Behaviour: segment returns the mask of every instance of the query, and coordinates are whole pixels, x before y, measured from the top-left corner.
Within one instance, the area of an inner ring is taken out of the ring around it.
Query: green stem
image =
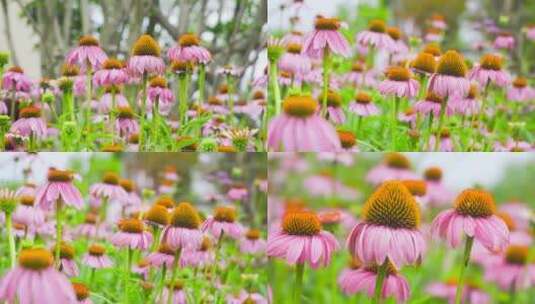
[[[178,272],[178,263],[180,259],[181,252],[182,248],[180,248],[175,251],[175,255],[173,263],[172,273],[171,278],[169,290],[167,301],[167,304],[171,304],[172,303],[173,295],[173,290],[176,279]]]
[[[178,96],[179,94],[179,115],[180,127],[182,128],[186,122],[187,114],[186,116],[187,108],[187,98],[188,82],[188,78],[186,74],[180,74],[178,79],[179,83],[178,90],[179,88]]]
[[[397,127],[398,115],[400,101],[400,97],[396,96],[394,96],[394,105],[391,124],[391,142],[393,146],[394,151],[396,147],[395,143]]]
[[[90,289],[93,285],[94,280],[96,271],[96,268],[91,267],[90,271],[89,284]]]
[[[294,296],[294,303],[296,304],[301,303],[302,291],[303,283],[304,267],[304,263],[300,263],[296,265],[295,283]]]
[[[434,152],[438,151],[440,144],[441,137],[440,133],[444,123],[445,116],[445,112],[448,99],[446,96],[442,101],[441,103],[441,107],[439,117],[438,128],[437,126],[435,137],[435,141]]]
[[[464,284],[464,278],[465,272],[469,264],[471,251],[474,239],[473,237],[467,237],[465,245],[465,248],[459,276],[457,287],[455,299],[455,304],[460,304],[462,300],[462,295]]]
[[[114,145],[115,141],[115,131],[116,111],[116,96],[114,88],[111,93],[112,95],[112,105],[110,111],[110,118],[111,128],[112,142]]]
[[[130,271],[131,267],[132,257],[132,249],[128,245],[126,252],[126,261],[124,275],[123,282],[124,280],[124,292],[123,303],[127,304],[129,303],[128,298],[129,293],[128,292]]]
[[[380,303],[381,299],[384,280],[386,277],[387,270],[388,266],[388,260],[386,260],[382,265],[378,267],[374,293],[374,298],[373,296],[371,304],[376,304]]]
[[[158,226],[154,226],[154,230],[153,237],[154,241],[152,244],[150,251],[153,251],[157,249],[155,248],[158,248],[161,232],[162,231]]]
[[[5,213],[6,219],[6,229],[8,238],[9,246],[9,253],[11,265],[11,268],[14,268],[16,265],[16,255],[15,242],[13,233],[12,228],[12,220],[11,213]]]
[[[322,116],[326,117],[325,116],[327,112],[327,106],[328,92],[329,86],[330,70],[329,49],[325,47],[323,57],[323,75],[322,96]]]
[[[141,150],[144,150],[145,139],[144,132],[145,123],[146,105],[147,91],[147,87],[148,77],[146,73],[143,73],[142,80],[142,99],[140,113],[140,121],[139,142],[139,146]]]
[[[361,128],[363,117],[359,115],[357,117],[357,123],[355,136],[356,135],[358,139],[359,134],[360,136],[359,132]]]
[[[59,268],[60,262],[60,253],[62,238],[62,224],[63,226],[62,219],[63,221],[62,214],[62,202],[63,201],[59,200],[56,203],[56,234],[55,255],[55,261]]]
[[[156,288],[154,291],[153,295],[151,296],[151,300],[158,299],[161,295],[165,281],[166,276],[167,272],[167,268],[165,262],[162,266],[162,270],[160,279]],[[149,301],[149,303],[153,303],[155,301]]]
[[[268,78],[269,76],[269,85],[270,91],[268,96],[274,99],[275,111],[275,115],[279,114],[281,110],[282,104],[280,89],[277,77],[278,77],[278,70],[276,62],[270,62],[269,73]]]
[[[234,113],[234,98],[233,94],[234,94],[233,80],[231,75],[227,75],[227,79],[228,95],[229,109],[230,113],[230,117],[233,117]]]
[[[205,65],[201,63],[199,65],[198,85],[199,94],[198,105],[199,106],[204,102],[205,88],[205,80],[206,76]]]
[[[92,91],[92,71],[91,67],[88,63],[87,65],[86,78],[86,102],[84,114],[84,120],[85,124],[88,129],[90,125],[90,113],[91,109]]]

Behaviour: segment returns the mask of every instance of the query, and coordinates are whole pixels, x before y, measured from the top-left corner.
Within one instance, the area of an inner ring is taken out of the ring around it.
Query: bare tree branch
[[[9,50],[10,50],[12,63],[13,62],[15,65],[19,65],[18,59],[13,42],[12,36],[11,33],[11,28],[9,18],[8,9],[6,0],[2,0],[2,9],[4,17],[4,22],[5,32]]]

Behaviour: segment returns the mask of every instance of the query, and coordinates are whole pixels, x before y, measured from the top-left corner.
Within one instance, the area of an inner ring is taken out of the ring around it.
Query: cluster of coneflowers
[[[58,78],[52,79],[44,78],[38,81],[29,78],[19,66],[6,68],[7,57],[4,53],[0,58],[1,93],[0,98],[0,150],[25,151],[57,150],[66,151],[94,150],[99,151],[221,151],[226,152],[263,150],[259,130],[264,128],[265,93],[259,86],[244,92],[239,80],[244,70],[230,65],[214,68],[210,67],[212,56],[195,34],[189,33],[179,37],[177,44],[169,49],[164,59],[158,42],[149,35],[141,35],[134,44],[129,58],[120,60],[108,56],[93,36],[82,36],[77,47],[68,52]],[[214,78],[222,79],[217,87],[208,87],[206,80],[207,71],[214,71]],[[173,80],[177,84],[171,89]]]
[[[112,303],[158,303],[167,304],[202,303],[267,303],[261,269],[264,262],[265,240],[260,226],[248,228],[239,222],[242,205],[218,203],[207,215],[200,211],[193,202],[176,202],[172,197],[175,193],[169,189],[169,183],[157,191],[145,189],[142,196],[132,180],[120,178],[117,173],[109,172],[103,176],[102,181],[91,185],[87,195],[81,194],[75,181],[76,175],[73,171],[51,168],[48,172],[47,181],[40,185],[26,183],[14,191],[6,188],[0,190],[0,209],[3,223],[1,252],[10,258],[1,268],[0,291],[0,302],[15,303],[53,303],[62,304],[103,302]],[[176,172],[166,171],[164,180],[178,182]],[[237,198],[233,196],[219,202],[233,202]],[[241,202],[246,205],[248,198],[241,196]],[[151,198],[155,191],[159,196]]]
[[[359,29],[354,37],[348,38],[355,30],[337,18],[317,16],[312,31],[305,33],[293,30],[287,32],[281,37],[273,38],[268,42],[269,76],[268,91],[270,112],[267,147],[271,151],[423,151],[531,151],[535,148],[529,134],[535,99],[535,89],[531,86],[525,69],[512,69],[509,65],[516,44],[512,35],[506,33],[497,26],[480,26],[480,31],[487,40],[471,49],[473,63],[464,57],[461,51],[453,49],[443,50],[441,43],[448,26],[442,16],[433,14],[428,31],[423,34],[423,40],[417,37],[406,38],[400,28],[388,25],[384,20],[371,20],[367,29]],[[535,41],[535,26],[527,29],[528,43]],[[296,28],[300,22],[297,17],[292,24]],[[488,43],[490,39],[495,39],[492,45]]]
[[[345,259],[342,249],[349,254],[349,265],[340,271],[337,279],[338,288],[347,296],[364,293],[376,304],[393,297],[397,303],[404,303],[411,299],[411,289],[418,288],[430,298],[444,299],[451,303],[493,303],[491,296],[481,283],[494,284],[509,295],[510,303],[514,303],[517,294],[535,286],[535,264],[529,253],[533,240],[530,230],[530,219],[533,211],[527,206],[520,203],[503,204],[497,209],[492,193],[481,188],[468,188],[455,195],[442,182],[442,168],[429,166],[421,177],[412,170],[410,161],[403,154],[388,154],[384,160],[366,173],[365,181],[374,188],[361,207],[358,198],[362,195],[354,189],[352,194],[339,197],[342,190],[350,187],[337,180],[336,171],[319,172],[304,156],[277,156],[278,166],[270,169],[275,178],[269,180],[279,192],[270,192],[270,213],[267,252],[269,257],[283,259],[295,274],[293,303],[307,303],[313,289],[331,288],[317,285],[319,278],[306,280],[307,269],[312,272],[321,268],[334,267],[333,259]],[[420,266],[426,263],[426,252],[437,250],[457,250],[461,258],[456,262],[433,261],[444,264],[442,270],[433,277],[434,282],[418,282],[426,286],[410,286],[403,274],[405,267],[413,267],[418,272],[427,271]],[[341,153],[318,153],[317,160],[332,167],[341,166],[350,167],[354,165],[354,155]],[[284,188],[289,179],[305,175],[301,183],[308,193]],[[349,208],[318,205],[310,201],[325,202],[324,197],[329,201],[351,201]],[[316,284],[303,293],[303,285],[308,282]],[[442,249],[444,241],[451,249]],[[352,210],[359,210],[359,217],[355,216]],[[337,280],[332,277],[322,281]]]

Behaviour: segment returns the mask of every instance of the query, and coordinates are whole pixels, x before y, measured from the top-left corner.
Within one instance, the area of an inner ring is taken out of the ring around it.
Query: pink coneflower
[[[14,221],[21,223],[27,226],[38,226],[42,225],[45,221],[45,215],[42,209],[38,208],[35,208],[34,203],[34,196],[22,195],[24,196],[20,196],[20,204],[18,204],[12,216]]]
[[[432,114],[435,117],[439,117],[443,101],[443,98],[433,92],[427,92],[425,99],[417,102],[414,106],[414,110],[421,114],[426,115]],[[454,109],[450,103],[446,103],[445,115],[454,115]]]
[[[215,254],[213,248],[213,242],[210,237],[204,235],[199,248],[195,249],[189,249],[183,252],[180,258],[180,267],[201,267],[209,265],[213,265],[215,261]]]
[[[87,286],[81,283],[73,282],[72,283],[72,287],[75,293],[77,304],[91,304],[93,303],[91,299],[90,298],[90,292]]]
[[[119,184],[122,188],[126,191],[127,195],[125,199],[122,203],[127,207],[135,210],[141,207],[142,201],[139,195],[136,191],[136,185],[134,181],[129,179],[120,179]]]
[[[248,191],[246,185],[239,183],[235,183],[237,184],[232,185],[228,192],[227,191],[227,196],[230,200],[235,201],[240,201],[246,199],[248,195]]]
[[[0,300],[12,303],[55,303],[62,304],[75,303],[76,299],[72,286],[67,278],[53,267],[53,257],[51,253],[44,249],[25,249],[20,252],[18,260],[19,265],[8,272],[0,281]],[[46,285],[46,290],[42,289]]]
[[[158,109],[161,115],[168,115],[175,101],[174,93],[168,88],[166,79],[162,77],[158,76],[151,79],[147,92],[147,100],[145,104],[148,113],[152,113],[153,109]],[[142,101],[140,101],[138,105],[142,106]]]
[[[105,92],[100,99],[98,103],[97,110],[98,108],[99,113],[105,114],[109,113],[112,107],[113,101],[113,94],[115,94],[115,107],[129,107],[129,103],[125,96],[121,93],[119,88],[114,86],[110,86],[105,88]]]
[[[506,250],[503,257],[491,264],[486,266],[485,271],[485,279],[492,282],[496,282],[502,290],[517,292],[523,289],[529,288],[535,284],[535,264],[529,262],[529,247],[524,245],[509,245]]]
[[[364,221],[354,227],[347,239],[347,246],[352,255],[367,264],[377,264],[384,268],[386,261],[391,261],[397,268],[409,264],[416,264],[421,260],[425,247],[425,242],[422,234],[418,229],[420,222],[420,210],[416,201],[407,188],[400,181],[388,181],[379,186],[366,202],[362,211]],[[383,242],[376,242],[379,238]]]
[[[114,246],[122,248],[122,247],[126,247],[130,249],[135,249],[144,250],[148,249],[153,240],[152,234],[145,230],[145,226],[141,220],[137,219],[122,219],[118,225],[120,230],[111,237],[110,241]]]
[[[359,193],[353,189],[348,187],[341,182],[333,178],[333,176],[328,172],[321,172],[320,174],[314,175],[309,177],[305,179],[303,183],[306,189],[308,189],[309,193],[314,196],[327,197],[331,197],[335,196],[349,200],[358,198]]]
[[[63,242],[60,246],[60,260],[58,264],[59,266],[59,270],[66,274],[66,275],[70,277],[74,277],[79,275],[79,270],[77,266],[75,260],[74,262],[75,251],[73,246],[67,243]],[[51,250],[53,251],[55,247]]]
[[[426,182],[427,186],[427,193],[426,195],[428,204],[433,207],[440,207],[450,203],[452,198],[452,193],[446,189],[442,182],[442,169],[438,167],[430,167],[425,170],[424,174],[424,178]]]
[[[106,254],[106,248],[99,244],[91,244],[88,249],[88,253],[85,254],[82,260],[82,263],[92,268],[100,269],[103,268],[109,268],[113,266],[113,262],[111,260]]]
[[[302,52],[313,58],[320,58],[324,56],[324,51],[327,50],[331,52],[345,57],[349,57],[351,52],[349,44],[343,35],[339,32],[340,24],[339,20],[335,18],[326,18],[318,16],[315,21],[315,30],[309,34],[308,34],[303,43]]]
[[[366,71],[364,65],[359,62],[353,62],[351,69],[345,76],[344,81],[355,86],[360,87],[375,87],[377,84],[377,80],[375,79],[375,75],[373,70]]]
[[[494,151],[499,152],[522,152],[531,151],[533,148],[531,144],[527,142],[513,139],[509,137],[505,143],[500,142],[496,142],[494,145]]]
[[[455,111],[457,113],[467,116],[475,115],[479,113],[481,109],[481,103],[479,99],[479,87],[475,84],[471,84],[468,94],[464,97],[455,97],[449,102],[447,106],[451,106]]]
[[[404,67],[392,66],[387,69],[386,75],[388,77],[379,84],[378,89],[382,94],[387,95],[393,95],[397,97],[402,97],[411,98],[415,96],[418,92],[420,86],[419,82],[412,78],[410,70]]]
[[[163,243],[158,246],[157,251],[151,253],[146,257],[146,261],[152,266],[156,267],[160,267],[163,265],[170,269],[173,263],[175,254],[175,250],[171,249],[167,244]]]
[[[200,244],[202,240],[202,231],[199,229],[201,221],[197,211],[190,203],[185,202],[181,202],[174,209],[171,215],[170,221],[170,225],[169,225],[163,229],[161,241],[174,250],[197,248]]]
[[[240,251],[244,253],[255,254],[264,253],[266,248],[266,241],[262,239],[260,234],[260,230],[256,229],[249,229],[241,239],[240,242]]]
[[[515,39],[510,33],[506,32],[502,32],[498,34],[493,43],[493,47],[497,49],[503,49],[510,50],[514,48],[515,46]]]
[[[287,52],[282,55],[278,63],[279,69],[290,72],[297,80],[303,80],[304,76],[311,71],[312,65],[310,58],[305,55],[301,53],[302,45],[297,43],[291,43],[287,45]]]
[[[366,292],[370,298],[374,296],[374,291],[378,277],[378,272],[379,266],[377,265],[364,266],[357,260],[353,258],[350,264],[350,268],[344,269],[338,278],[338,284],[342,290],[347,295],[351,295],[360,292]],[[410,290],[407,281],[398,272],[395,266],[388,261],[388,265],[385,274],[384,280],[380,294],[380,298],[386,299],[390,297],[394,297],[397,303],[403,303],[407,301],[410,295]]]
[[[114,86],[125,84],[128,80],[128,75],[125,70],[123,62],[116,59],[112,59],[110,58],[105,61],[101,70],[96,71],[93,77],[93,84],[96,86],[105,86],[116,85]]]
[[[0,114],[3,115],[8,114],[8,109],[6,105],[3,101],[0,101]]]
[[[529,228],[532,215],[532,212],[529,206],[523,203],[515,201],[513,201],[501,205],[499,210],[508,214],[514,220],[515,226],[519,229],[526,230]]]
[[[452,50],[450,50],[440,57],[436,72],[430,77],[429,82],[428,90],[437,94],[443,98],[447,98],[455,96],[463,97],[467,95],[470,88],[470,81],[465,78],[467,68],[462,55]]]
[[[382,20],[374,19],[376,20],[371,20],[368,26],[368,29],[363,31],[359,32],[356,37],[356,42],[361,45],[370,46],[374,48],[379,49],[391,50],[395,48],[395,43],[393,39],[386,32],[387,28],[385,22]]]
[[[468,238],[477,240],[491,252],[498,252],[503,250],[507,245],[509,241],[509,232],[506,225],[500,218],[495,215],[495,206],[494,199],[491,194],[483,190],[471,189],[466,189],[456,198],[453,209],[446,210],[442,212],[433,220],[432,227],[432,232],[434,236],[438,236],[446,239],[451,247],[457,247],[460,243],[464,231]]]
[[[116,173],[112,172],[106,172],[102,179],[102,182],[91,185],[89,192],[92,197],[100,198],[101,199],[123,201],[127,196],[126,192],[119,184],[120,178]]]
[[[160,297],[157,299],[157,303],[162,304],[168,303],[179,304],[185,304],[189,301],[187,301],[187,296],[183,288],[184,287],[182,282],[181,281],[177,281],[175,282],[167,285],[163,290]],[[169,297],[171,297],[171,301],[168,301]]]
[[[405,43],[402,38],[402,34],[401,30],[397,27],[389,27],[385,30],[392,40],[392,43],[390,47],[389,52],[395,54],[399,54],[397,55],[408,53],[408,47]]]
[[[443,15],[437,14],[433,14],[431,17],[430,21],[430,25],[435,28],[443,30],[447,29],[447,24]]]
[[[535,91],[528,86],[527,78],[519,76],[515,78],[512,82],[512,86],[509,87],[507,91],[507,99],[512,101],[525,102],[531,99],[535,99]]]
[[[26,92],[30,92],[33,84],[31,79],[25,75],[23,69],[17,66],[9,68],[3,75],[2,80],[2,89],[9,91]]]
[[[446,282],[442,283],[443,282],[431,283],[425,288],[426,292],[435,297],[443,299],[448,300],[448,303],[455,303],[456,291],[458,287],[457,280],[451,279]],[[463,292],[462,299],[461,303],[468,303],[487,304],[491,303],[491,299],[489,295],[474,282],[468,282]]]
[[[291,152],[299,151],[332,152],[340,150],[340,143],[335,128],[331,125],[317,113],[318,103],[314,99],[309,96],[290,96],[283,102],[283,113],[276,117],[270,122],[268,134],[268,140],[267,144],[270,150]]]
[[[139,133],[139,125],[136,119],[132,109],[129,107],[118,107],[117,112],[118,112],[115,127],[118,134],[122,137],[127,138],[132,135]]]
[[[70,51],[67,56],[66,60],[68,64],[77,65],[84,71],[89,67],[94,70],[98,70],[103,64],[107,58],[107,56],[104,51],[100,48],[98,40],[92,36],[86,35],[81,37],[80,37],[78,46]]]
[[[533,41],[535,41],[535,25],[528,25],[526,33],[527,38]]]
[[[232,206],[219,206],[214,209],[213,215],[208,217],[203,223],[201,228],[204,232],[208,231],[213,236],[218,240],[222,235],[226,235],[234,239],[238,239],[242,236],[243,227],[237,222],[237,218],[236,209]]]
[[[196,35],[191,33],[187,33],[182,35],[178,40],[178,45],[171,47],[168,51],[167,55],[171,61],[185,61],[206,64],[210,62],[212,58],[210,52],[205,48],[200,45],[201,41]]]
[[[428,28],[426,31],[424,38],[425,41],[428,42],[441,42],[444,36],[444,34],[442,30],[437,28]]]
[[[437,145],[435,145],[436,143],[437,137],[439,137],[440,142],[438,146],[438,151],[443,152],[452,152],[454,149],[454,147],[449,130],[445,129],[441,129],[443,130],[436,132],[432,135],[430,136],[429,140],[428,147],[431,147],[431,149]]]
[[[332,253],[340,247],[334,236],[330,233],[323,230],[319,218],[316,214],[305,211],[300,211],[296,212],[289,212],[284,216],[281,229],[268,236],[267,255],[285,259],[290,265],[307,263],[313,268],[324,267],[330,264]]]
[[[510,76],[507,72],[502,70],[502,62],[503,58],[499,55],[491,54],[484,54],[481,58],[479,63],[474,66],[470,72],[468,77],[472,80],[476,80],[482,87],[486,87],[489,83],[495,85],[499,87],[504,87],[509,84],[511,80]]]
[[[266,304],[271,303],[265,297],[258,293],[247,292],[247,291],[242,290],[237,296],[231,295],[227,296],[227,304]]]
[[[327,96],[327,118],[335,124],[343,124],[346,119],[342,105],[342,98],[337,92],[333,91],[328,91]]]
[[[96,238],[97,236],[104,237],[105,230],[105,226],[101,224],[101,225],[97,226],[97,217],[99,216],[94,213],[89,212],[85,216],[84,222],[76,227],[74,233],[76,236],[88,238]]]
[[[128,70],[133,76],[138,78],[144,75],[159,74],[163,74],[165,70],[165,65],[163,61],[160,57],[160,48],[157,42],[149,35],[141,35],[133,46],[132,55],[128,61],[127,68]]]
[[[411,179],[415,179],[418,177],[410,169],[411,165],[409,159],[402,154],[396,153],[387,154],[383,163],[371,169],[366,176],[366,180],[374,185],[378,185],[388,180],[398,180]]]
[[[416,120],[418,117],[417,112],[414,107],[410,107],[399,113],[398,118],[400,121],[405,123],[409,124],[410,127],[413,128],[416,122]]]
[[[60,202],[80,210],[84,204],[81,194],[77,188],[73,183],[74,173],[67,170],[61,170],[53,168],[48,169],[47,183],[46,183],[38,188],[35,195],[35,205],[46,210],[52,209],[56,203]]]
[[[47,134],[47,126],[45,120],[42,118],[41,109],[34,106],[28,106],[22,109],[21,109],[19,114],[20,118],[11,125],[10,132],[22,136],[28,137],[33,136],[40,139],[46,138]]]

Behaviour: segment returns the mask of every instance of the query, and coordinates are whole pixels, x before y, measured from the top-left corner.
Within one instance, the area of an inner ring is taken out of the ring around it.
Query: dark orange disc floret
[[[175,254],[175,250],[172,249],[169,245],[165,243],[161,243],[158,248],[158,252],[161,253],[169,255],[173,255]]]
[[[87,286],[81,283],[73,282],[72,281],[72,286],[75,293],[76,297],[78,301],[82,301],[88,298],[90,294],[90,292]]]
[[[427,53],[432,55],[435,57],[437,57],[441,55],[442,53],[440,46],[436,43],[430,43],[426,45],[425,45],[423,49],[422,50],[423,53]]]
[[[79,46],[99,46],[99,42],[94,36],[88,35],[84,35],[79,38]]]
[[[89,254],[93,256],[101,256],[105,254],[106,250],[107,249],[103,246],[95,243],[96,244],[91,244],[89,248],[88,249]]]
[[[288,53],[296,54],[300,54],[302,49],[302,45],[298,43],[290,43],[287,45],[287,49]]]
[[[295,212],[290,212],[285,215],[282,222],[282,228],[284,232],[291,235],[310,236],[317,235],[321,230],[322,226],[319,217],[315,213],[307,211],[299,211]]]
[[[350,269],[355,270],[356,270],[362,267],[363,265],[362,261],[357,257],[352,256],[349,261],[348,265]]]
[[[122,145],[118,144],[107,144],[101,147],[101,152],[122,152],[124,149]]]
[[[411,165],[409,160],[407,157],[400,153],[390,153],[386,155],[385,160],[386,165],[391,168],[404,169],[409,169]]]
[[[33,206],[34,204],[35,197],[30,195],[23,195],[21,196],[20,197],[20,202],[22,205],[29,206]]]
[[[252,240],[258,240],[260,237],[260,230],[256,229],[253,228],[248,230],[245,235],[247,239]]]
[[[397,27],[387,27],[386,33],[394,40],[398,40],[400,39],[402,34],[400,29]]]
[[[480,64],[483,69],[489,70],[493,70],[497,71],[501,70],[502,66],[502,62],[503,58],[501,56],[493,54],[486,54],[482,56],[480,60]]]
[[[478,98],[479,94],[479,90],[477,85],[475,84],[471,84],[470,87],[469,91],[467,95],[467,99],[474,99]]]
[[[442,178],[442,169],[439,167],[430,167],[425,170],[424,175],[425,180],[432,181],[440,181]]]
[[[185,33],[187,34],[183,34],[178,40],[179,45],[182,47],[196,46],[200,45],[200,39],[195,34],[191,33]]]
[[[368,25],[368,29],[373,32],[381,33],[385,33],[387,28],[385,23],[383,20],[377,19],[373,19],[375,20],[371,20]]]
[[[144,230],[144,225],[142,221],[138,219],[133,218],[129,218],[127,219],[123,219],[118,223],[119,228],[122,232],[131,233],[142,233]]]
[[[177,227],[191,229],[198,229],[201,223],[200,217],[195,207],[193,207],[190,203],[186,202],[181,202],[174,209],[171,215],[170,222],[174,227]]]
[[[344,130],[337,130],[337,133],[341,144],[344,149],[349,149],[356,145],[356,137],[352,132]]]
[[[467,216],[476,217],[489,217],[495,213],[495,203],[492,194],[484,190],[478,189],[466,189],[458,195],[455,201],[454,205],[455,209],[459,214]]]
[[[36,248],[34,249],[23,249],[20,253],[18,259],[19,265],[24,268],[37,271],[45,269],[49,267],[53,264],[53,256],[50,251],[42,248]]]
[[[20,110],[20,114],[19,114],[21,118],[37,118],[41,117],[41,109],[37,107],[33,106],[28,106]]]
[[[265,95],[263,91],[257,90],[253,93],[252,99],[255,100],[265,99]]]
[[[213,211],[214,219],[219,222],[224,222],[231,223],[235,222],[237,217],[236,208],[235,208],[231,206],[219,206],[215,208],[214,209],[214,213]]]
[[[173,60],[171,63],[171,70],[176,73],[184,72],[189,71],[193,69],[193,62],[189,61],[179,60]]]
[[[90,212],[85,215],[84,223],[89,224],[96,224],[97,220],[97,215],[95,213],[91,212]]]
[[[154,39],[154,38],[149,35],[145,34],[145,35],[140,36],[136,42],[134,44],[132,51],[133,56],[151,56],[160,57],[160,48],[158,44]]]
[[[207,236],[204,236],[200,246],[199,250],[205,252],[211,249],[213,246],[212,240]]]
[[[128,106],[122,106],[117,108],[117,114],[118,118],[123,119],[133,119],[135,114],[134,113],[132,109]]]
[[[340,107],[340,106],[342,102],[342,97],[337,92],[329,90],[327,94],[327,105],[331,107],[337,108]]]
[[[65,77],[73,77],[78,76],[80,72],[78,66],[71,64],[63,64],[61,68],[61,75]]]
[[[103,69],[109,70],[116,69],[122,69],[124,66],[123,62],[114,58],[109,58],[105,60],[103,64]]]
[[[176,205],[176,203],[171,197],[167,196],[160,196],[155,202],[155,204],[164,206],[165,207],[168,209],[174,208]]]
[[[75,250],[73,246],[67,243],[63,242],[62,242],[60,246],[60,258],[63,259],[71,260],[74,258],[75,254]],[[51,251],[53,254],[55,251],[55,244]]]
[[[135,189],[135,184],[133,180],[127,179],[120,179],[119,184],[125,191],[129,193],[134,191]]]
[[[167,208],[161,205],[155,204],[145,213],[144,219],[150,222],[155,223],[161,225],[168,225],[170,217]]]
[[[286,114],[292,116],[305,118],[310,116],[315,113],[318,106],[318,102],[309,96],[289,96],[284,100],[283,104],[283,108]]]
[[[425,196],[427,188],[425,181],[421,180],[403,180],[402,182],[405,187],[407,187],[407,188],[412,195],[421,197]]]
[[[396,274],[398,271],[394,264],[392,263],[390,259],[387,258],[387,263],[386,272],[387,276],[389,275]],[[379,265],[375,264],[371,264],[373,265],[369,265],[365,266],[366,270],[376,273],[378,273],[379,269]]]
[[[419,71],[425,72],[431,74],[435,72],[436,68],[436,61],[433,55],[429,53],[421,52],[416,57],[411,63],[411,67]]]
[[[119,185],[119,183],[120,177],[114,172],[107,172],[103,177],[102,182],[103,180],[103,183],[111,185]]]
[[[69,170],[61,170],[53,168],[49,168],[47,178],[49,182],[69,182],[73,180],[73,173]]]
[[[428,91],[426,95],[425,100],[428,101],[435,103],[440,104],[443,102],[443,98],[436,94],[436,93],[429,91]]]
[[[167,80],[164,78],[160,76],[155,76],[157,77],[152,78],[149,85],[151,86],[149,87],[154,87],[167,88]]]
[[[15,66],[11,67],[7,70],[10,72],[22,74],[24,73],[24,70],[19,66]]]
[[[526,77],[519,76],[515,78],[512,83],[515,88],[524,88],[528,85]]]
[[[386,75],[389,80],[398,81],[407,81],[410,79],[411,75],[410,70],[404,67],[396,66],[393,66],[389,67],[386,73]]]
[[[520,265],[525,265],[528,261],[529,252],[529,248],[528,246],[520,245],[512,245],[508,246],[505,252],[505,259],[509,264]]]
[[[456,77],[465,77],[467,71],[467,67],[464,59],[462,55],[457,52],[453,50],[448,50],[445,54],[440,57],[437,68],[437,73],[443,75],[451,76]]]
[[[386,226],[393,228],[415,229],[419,226],[420,220],[420,212],[418,204],[407,188],[400,181],[387,181],[378,187],[374,193],[370,196],[364,205],[362,212],[364,220],[369,223]]]
[[[371,103],[371,95],[365,92],[359,92],[355,97],[355,101],[360,104],[367,104]]]
[[[315,20],[315,29],[318,30],[338,30],[340,27],[340,21],[336,18],[326,18],[321,16],[317,16]]]
[[[507,227],[510,232],[516,230],[516,225],[514,219],[507,213],[502,211],[498,211],[497,213],[496,211],[496,215],[503,220]]]

